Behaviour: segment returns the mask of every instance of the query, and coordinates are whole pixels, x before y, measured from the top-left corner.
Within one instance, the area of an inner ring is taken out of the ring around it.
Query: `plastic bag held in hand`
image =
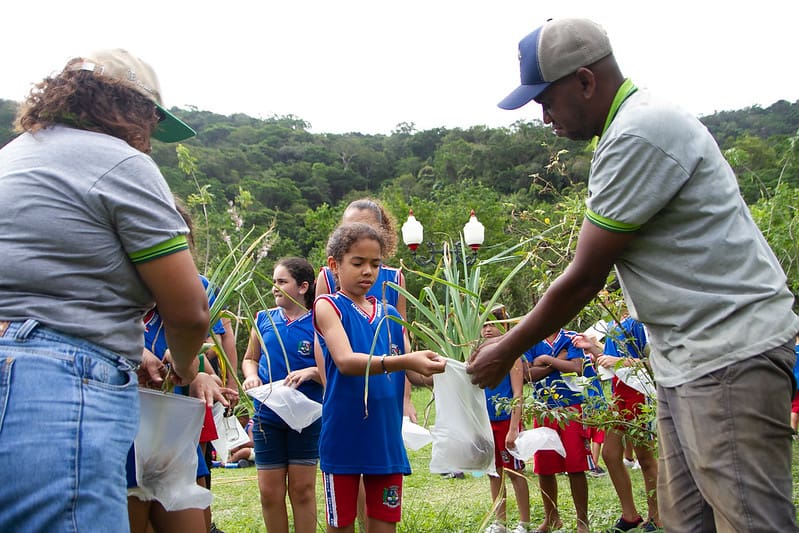
[[[557,432],[553,429],[545,427],[535,428],[536,429],[522,431],[517,437],[514,448],[508,449],[509,453],[518,459],[524,461],[528,461],[533,457],[536,452],[544,450],[551,450],[556,452],[563,457],[567,456],[562,442]]]
[[[639,367],[622,367],[615,370],[616,377],[627,385],[650,398],[656,398],[656,387],[644,368]]]
[[[487,410],[485,394],[483,390],[471,383],[471,377],[466,372],[465,363],[448,358],[444,373],[434,375],[434,396],[436,412],[436,421],[431,430],[433,444],[430,468],[431,473],[470,472],[496,474],[493,435]]]
[[[139,389],[141,416],[138,434],[134,441],[137,487],[129,490],[129,494],[135,496],[144,501],[157,500],[168,511],[209,507],[212,501],[212,495],[210,491],[197,485],[197,446],[204,419],[206,404],[201,400],[185,396],[145,389]]]
[[[218,439],[211,441],[220,461],[226,462],[229,456],[230,450],[250,442],[249,436],[239,421],[237,417],[233,415],[225,416],[226,409],[220,402],[216,402],[213,407],[212,414],[217,431]]]
[[[410,421],[409,417],[405,416],[404,415],[402,425],[402,436],[405,446],[415,451],[420,449],[431,442],[432,442],[432,436],[429,430],[421,426]]]
[[[318,419],[321,415],[322,408],[321,404],[306,397],[303,393],[292,387],[285,385],[283,380],[278,380],[246,391],[251,397],[266,405],[276,413],[293,429],[299,432]]]

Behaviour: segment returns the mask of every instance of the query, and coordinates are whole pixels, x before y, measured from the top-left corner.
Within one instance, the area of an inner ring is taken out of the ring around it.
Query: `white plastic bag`
[[[515,442],[515,447],[508,449],[509,453],[518,459],[525,461],[529,461],[537,451],[548,450],[553,450],[565,458],[566,452],[562,442],[558,434],[554,429],[545,427],[540,427],[533,429],[523,431],[519,433]]]
[[[436,421],[431,430],[433,449],[429,468],[432,473],[472,472],[496,474],[493,435],[487,410],[485,394],[483,390],[472,384],[464,363],[448,358],[444,373],[434,375],[434,394],[436,413]]]
[[[585,376],[569,373],[561,376],[563,381],[571,391],[581,393],[587,395],[589,391],[594,385],[592,378]]]
[[[603,366],[599,366],[597,369],[597,373],[601,380],[605,381],[611,379],[615,374],[613,370]]]
[[[282,379],[247,390],[247,394],[266,405],[276,413],[293,429],[298,432],[316,421],[321,416],[322,405],[318,402],[312,400],[293,387],[286,386]]]
[[[602,341],[606,335],[608,331],[608,326],[607,322],[600,320],[592,326],[582,333],[583,335],[590,336],[598,341]]]
[[[218,436],[217,439],[211,442],[217,454],[217,459],[223,463],[227,462],[230,450],[234,449],[239,446],[249,443],[250,437],[244,429],[235,415],[225,416],[225,408],[221,403],[216,402],[213,407],[212,413]]]
[[[402,436],[405,446],[415,451],[420,449],[431,442],[432,442],[432,436],[429,430],[421,426],[410,421],[409,417],[405,416],[404,415],[402,425]]]
[[[656,387],[646,370],[639,366],[634,366],[630,367],[624,366],[615,370],[616,377],[627,385],[650,398],[656,397]]]
[[[141,415],[138,433],[134,441],[137,487],[129,490],[129,494],[144,501],[157,500],[168,511],[196,508],[203,509],[211,505],[212,495],[210,491],[197,485],[197,447],[205,413],[205,403],[201,400],[185,396],[146,389],[139,389]]]

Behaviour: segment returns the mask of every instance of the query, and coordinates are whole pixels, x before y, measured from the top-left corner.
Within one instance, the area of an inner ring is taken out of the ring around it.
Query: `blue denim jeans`
[[[125,458],[137,431],[139,412],[137,381],[131,366],[127,360],[92,343],[60,333],[42,326],[33,319],[22,322],[12,322],[0,336],[0,476],[0,531],[51,532],[117,532],[129,530],[126,499]]]

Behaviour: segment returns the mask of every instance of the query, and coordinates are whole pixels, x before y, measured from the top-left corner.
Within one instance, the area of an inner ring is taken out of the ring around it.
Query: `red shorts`
[[[605,431],[594,427],[588,428],[589,436],[590,441],[594,443],[600,444],[604,443],[605,437]]]
[[[496,421],[491,421],[491,426],[494,440],[495,456],[495,466],[499,475],[503,469],[518,471],[524,470],[524,462],[511,455],[507,450],[505,442],[508,431],[510,428],[510,419]],[[519,429],[521,432],[521,423]]]
[[[585,426],[579,422],[573,421],[566,423],[562,428],[557,421],[548,420],[540,423],[536,420],[535,427],[547,427],[556,431],[560,437],[566,452],[565,458],[553,450],[545,450],[536,452],[534,456],[534,473],[541,475],[552,475],[563,472],[570,473],[585,472],[592,463],[589,437],[589,432]],[[581,412],[581,405],[569,407]]]
[[[612,383],[613,386],[612,399],[616,410],[620,412],[624,420],[629,421],[633,420],[641,414],[641,406],[646,404],[646,396],[640,392],[627,385],[614,376]]]
[[[331,474],[323,472],[323,488],[325,496],[326,516],[328,525],[341,528],[346,527],[354,523],[357,513],[357,504],[360,481],[362,476],[366,497],[366,516],[386,522],[395,523],[400,522],[403,478],[402,474],[369,475],[351,474]]]
[[[792,413],[799,413],[799,391],[798,389],[792,401],[791,410]]]
[[[214,420],[212,408],[206,405],[205,418],[204,417],[203,427],[200,434],[199,442],[202,443],[210,442],[216,440],[218,437],[217,429]]]

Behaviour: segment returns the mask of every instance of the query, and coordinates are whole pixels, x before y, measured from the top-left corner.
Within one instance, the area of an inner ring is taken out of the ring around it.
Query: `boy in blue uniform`
[[[588,486],[585,472],[593,467],[588,431],[582,423],[572,420],[562,426],[556,421],[545,418],[540,421],[536,420],[535,427],[548,427],[558,432],[566,452],[565,458],[550,450],[536,452],[534,459],[534,471],[538,476],[545,514],[544,521],[539,527],[539,531],[548,531],[562,527],[557,504],[558,490],[556,474],[564,472],[568,475],[577,518],[577,532],[588,532]],[[565,382],[562,374],[571,373],[583,375],[584,353],[572,345],[571,338],[575,333],[560,329],[535,345],[524,354],[527,361],[525,375],[534,386],[534,393],[539,397],[546,400],[548,407],[573,409],[580,412],[584,393],[571,390]]]

